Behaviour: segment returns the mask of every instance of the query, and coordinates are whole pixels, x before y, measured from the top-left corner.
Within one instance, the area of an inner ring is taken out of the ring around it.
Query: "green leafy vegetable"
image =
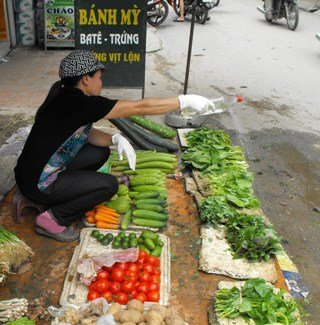
[[[280,238],[276,234],[273,228],[265,223],[264,219],[260,216],[241,214],[236,214],[229,217],[226,224],[226,237],[233,251],[233,256],[236,258],[247,258],[248,260],[255,261],[267,260],[271,257],[275,256],[276,253],[281,250]]]
[[[18,319],[17,320],[8,322],[7,325],[34,325],[36,324],[35,321],[28,319],[30,318],[24,317],[22,317]]]
[[[227,318],[243,317],[248,322],[251,318],[257,325],[272,324],[276,323],[281,324],[292,324],[298,320],[297,316],[299,312],[297,305],[293,298],[287,299],[284,298],[285,291],[281,290],[277,293],[274,292],[274,287],[267,284],[265,280],[261,279],[250,279],[245,282],[244,286],[239,289],[235,287],[231,289],[222,289],[217,291],[214,306],[218,317]]]

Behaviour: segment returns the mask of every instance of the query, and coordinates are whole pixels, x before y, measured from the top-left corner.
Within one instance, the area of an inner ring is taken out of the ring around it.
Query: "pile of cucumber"
[[[158,257],[161,255],[162,248],[164,244],[160,239],[158,234],[150,230],[144,230],[138,238],[136,234],[137,233],[133,232],[127,234],[123,231],[120,231],[115,237],[112,233],[102,234],[96,229],[91,232],[91,236],[97,239],[102,245],[107,246],[111,244],[113,249],[126,249],[136,247],[140,247],[138,248],[147,252],[147,253]]]
[[[120,118],[111,120],[109,121],[113,124],[132,142],[141,149],[149,150],[153,150],[159,152],[174,152],[179,150],[179,146],[177,144],[165,139],[173,139],[176,135],[176,131],[166,126],[161,125],[145,118],[138,116],[133,116],[128,118]]]

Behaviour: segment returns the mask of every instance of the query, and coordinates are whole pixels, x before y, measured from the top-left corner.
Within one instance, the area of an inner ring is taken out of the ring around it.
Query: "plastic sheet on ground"
[[[250,262],[245,259],[234,259],[230,250],[230,246],[225,238],[223,228],[221,229],[208,228],[204,226],[201,229],[202,247],[201,245],[199,264],[199,269],[205,272],[229,276],[230,278],[240,279],[261,278],[272,283],[276,282],[277,276],[276,268],[274,258],[267,261],[257,262]]]

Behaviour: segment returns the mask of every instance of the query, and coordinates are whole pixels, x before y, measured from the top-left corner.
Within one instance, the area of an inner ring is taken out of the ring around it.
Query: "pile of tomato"
[[[109,303],[113,302],[117,302],[124,305],[131,299],[138,299],[143,303],[147,301],[154,302],[159,302],[160,296],[160,281],[161,275],[159,258],[152,255],[148,255],[145,251],[139,250],[139,256],[136,262],[116,263],[110,267],[104,267],[98,271],[96,279],[88,286],[88,291],[87,300],[90,301],[100,297],[105,298]]]

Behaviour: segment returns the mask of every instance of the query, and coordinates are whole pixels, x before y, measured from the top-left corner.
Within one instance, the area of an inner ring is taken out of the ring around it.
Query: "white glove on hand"
[[[199,114],[202,115],[215,112],[215,106],[213,102],[205,97],[197,95],[179,95],[178,97],[180,104],[180,109],[182,114],[185,115]]]
[[[126,138],[119,134],[116,134],[112,136],[112,142],[117,148],[117,149],[119,156],[119,161],[123,161],[123,152],[126,156],[129,164],[129,167],[133,170],[135,170],[136,162],[136,154],[132,146]]]

